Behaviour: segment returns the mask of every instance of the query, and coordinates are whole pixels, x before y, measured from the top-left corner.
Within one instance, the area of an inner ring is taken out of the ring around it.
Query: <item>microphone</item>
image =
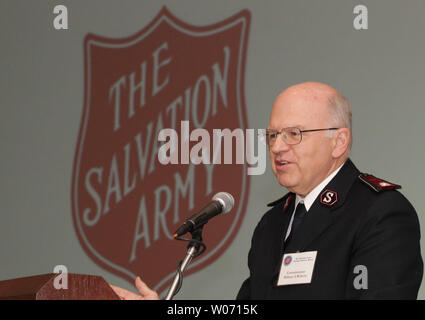
[[[234,199],[232,195],[226,192],[219,192],[213,197],[212,201],[199,212],[193,215],[186,220],[175,232],[173,236],[175,238],[192,231],[196,229],[206,223],[212,218],[217,215],[221,213],[225,214],[229,212],[233,208],[234,204]]]

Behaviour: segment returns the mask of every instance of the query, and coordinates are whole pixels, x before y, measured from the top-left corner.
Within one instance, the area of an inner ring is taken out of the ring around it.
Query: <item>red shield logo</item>
[[[185,273],[192,273],[210,264],[220,256],[231,243],[238,231],[245,213],[249,191],[249,178],[246,164],[196,164],[162,165],[158,160],[158,133],[165,128],[172,128],[179,132],[181,121],[188,121],[192,129],[203,128],[207,130],[247,128],[244,88],[244,75],[250,14],[245,10],[226,20],[210,26],[193,26],[178,20],[164,7],[150,24],[138,33],[124,39],[112,39],[90,34],[85,37],[85,100],[73,168],[72,201],[73,221],[80,243],[88,255],[103,268],[132,282],[138,274],[157,291],[165,290],[173,279],[177,265],[186,253],[186,244],[173,239],[172,233],[190,216],[207,204],[218,191],[230,192],[235,197],[235,206],[230,213],[216,217],[205,226],[203,239],[208,250],[201,256],[194,260]]]

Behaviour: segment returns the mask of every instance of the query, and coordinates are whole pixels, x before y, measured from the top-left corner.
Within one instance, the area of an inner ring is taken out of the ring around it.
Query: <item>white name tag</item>
[[[277,285],[280,286],[286,285],[301,284],[311,283],[312,276],[316,258],[317,254],[317,251],[308,251],[310,252],[295,253],[285,254],[283,258],[278,281]]]

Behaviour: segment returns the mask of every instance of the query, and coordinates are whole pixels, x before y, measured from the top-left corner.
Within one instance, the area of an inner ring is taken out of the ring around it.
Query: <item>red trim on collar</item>
[[[284,206],[284,212],[286,211],[294,197],[295,196],[291,194],[287,199]]]

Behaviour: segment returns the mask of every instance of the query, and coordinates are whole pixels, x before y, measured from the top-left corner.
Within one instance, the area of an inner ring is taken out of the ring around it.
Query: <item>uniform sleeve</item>
[[[243,283],[237,295],[236,299],[239,300],[249,300],[250,298],[250,278],[247,278]]]
[[[257,226],[255,231],[254,232],[251,242],[251,247],[248,256],[248,267],[250,271],[250,275],[242,284],[241,288],[240,288],[236,298],[238,300],[250,300],[251,298],[251,264],[252,254],[254,242],[255,237],[258,226]]]
[[[253,268],[253,262],[255,254],[256,249],[256,245],[258,242],[259,233],[264,229],[265,221],[265,214],[256,227],[253,234],[251,241],[251,247],[249,251],[248,258],[248,267],[250,272],[250,276],[243,282],[241,288],[240,288],[236,298],[238,300],[248,300],[252,299],[251,292],[252,294],[251,281],[252,274]]]
[[[357,233],[350,263],[351,274],[347,277],[346,295],[347,299],[416,299],[423,274],[423,265],[420,248],[420,230],[418,218],[414,209],[404,196],[397,191],[386,191],[377,196],[375,203],[368,209],[364,219]]]

